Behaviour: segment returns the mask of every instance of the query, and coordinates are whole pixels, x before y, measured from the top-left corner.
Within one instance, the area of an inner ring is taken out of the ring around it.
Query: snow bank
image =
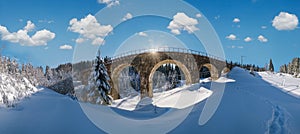
[[[164,93],[164,94],[158,96],[153,98],[154,102],[153,101],[154,105],[155,105],[159,107],[167,107],[172,108],[183,109],[196,104],[204,100],[209,97],[212,93],[212,91],[202,87],[196,89],[192,89],[192,88],[199,87],[199,84],[196,84],[186,89],[177,91],[173,93],[169,94]]]
[[[235,80],[224,77],[221,77],[215,81],[214,82],[220,83],[224,83],[235,82]]]
[[[292,75],[288,74],[280,73],[262,72],[258,72],[258,73],[262,78],[264,80],[272,84],[272,85],[277,87],[282,90],[282,91],[287,93],[295,97],[300,98],[300,78],[294,78]]]
[[[25,77],[15,78],[14,79],[11,75],[5,74],[0,74],[0,107],[7,107],[14,106],[14,105],[17,101],[34,93],[38,91],[38,89],[33,86]]]
[[[170,90],[162,92],[153,93],[153,98],[148,98],[143,101],[141,100],[140,95],[133,96],[127,97],[122,99],[114,100],[111,106],[114,107],[126,110],[130,110],[130,111],[134,110],[139,107],[141,107],[138,105],[149,105],[151,104],[158,107],[172,108],[183,109],[187,107],[191,106],[204,100],[209,97],[212,93],[212,91],[200,86],[200,84],[192,84],[194,85],[180,87]]]
[[[212,95],[213,91],[203,87],[201,87],[203,83],[206,83],[211,82],[211,79],[207,78],[204,79],[200,80],[199,83],[191,85],[185,85],[171,90],[165,91],[161,91],[158,89],[154,89],[153,98],[148,98],[145,100],[141,100],[140,95],[141,94],[135,94],[128,97],[122,98],[123,99],[114,100],[111,106],[114,107],[130,111],[135,110],[139,107],[143,107],[138,105],[149,105],[151,104],[158,107],[165,108],[172,108],[183,109],[196,104],[204,100],[210,96]],[[214,82],[219,83],[224,83],[235,82],[235,80],[224,77],[220,77],[220,78],[214,81]]]
[[[214,82],[218,83],[222,83],[235,82],[235,80],[227,78],[228,77],[225,77],[221,76],[223,77],[218,78],[220,79],[214,80]],[[212,78],[203,78],[205,79],[201,79],[200,78],[199,83],[205,83],[213,81],[211,79]]]

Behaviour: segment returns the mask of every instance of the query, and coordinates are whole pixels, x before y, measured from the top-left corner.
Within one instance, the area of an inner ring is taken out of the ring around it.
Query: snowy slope
[[[300,78],[296,78],[289,74],[280,73],[262,72],[258,72],[258,73],[262,78],[264,80],[268,82],[277,87],[283,91],[296,97],[300,98]]]
[[[214,116],[205,125],[199,125],[199,118],[205,105],[206,99],[199,102],[192,106],[185,107],[181,109],[169,107],[154,107],[151,105],[131,111],[121,109],[113,107],[102,106],[83,103],[79,104],[65,96],[56,93],[48,89],[44,89],[38,92],[29,98],[24,100],[15,108],[0,108],[0,133],[8,134],[15,133],[33,134],[38,133],[101,133],[109,132],[110,133],[141,133],[145,134],[150,133],[161,133],[162,131],[176,134],[187,133],[237,134],[241,133],[246,134],[258,134],[263,133],[280,134],[289,133],[296,134],[300,133],[300,99],[285,93],[273,85],[265,81],[261,78],[250,75],[248,71],[239,68],[235,68],[227,75],[236,82],[226,83],[225,91],[221,102]],[[197,88],[193,91],[205,91],[210,88],[210,81],[201,84],[202,88]],[[153,102],[154,99],[139,101],[139,104]],[[102,130],[98,129],[93,123],[102,124]],[[175,129],[167,129],[174,125]],[[184,100],[189,98],[183,95]],[[81,109],[80,105],[86,109]],[[85,113],[89,113],[86,117]],[[95,119],[90,121],[90,118]]]
[[[31,95],[32,94],[38,91],[36,87],[35,87],[24,77],[19,76],[19,78],[15,78],[12,76],[8,74],[2,73],[0,73],[0,107],[12,106],[20,100]]]
[[[296,98],[284,93],[279,89],[268,83],[259,77],[255,77],[249,74],[249,71],[239,68],[235,68],[227,75],[232,79],[237,81],[234,83],[227,83],[224,95],[221,103],[217,111],[211,119],[205,125],[201,126],[197,125],[198,119],[204,104],[198,104],[194,107],[193,111],[185,121],[181,125],[171,132],[174,133],[183,133],[187,131],[194,133],[198,132],[209,133],[232,133],[255,134],[263,133],[272,134],[282,134],[289,133],[296,134],[300,133],[300,99]]]
[[[81,109],[77,102],[71,99],[67,96],[59,94],[50,89],[44,88],[39,88],[40,91],[34,94],[30,97],[20,102],[16,107],[12,108],[0,108],[0,134],[97,134],[104,132],[100,130],[91,123],[84,114]]]

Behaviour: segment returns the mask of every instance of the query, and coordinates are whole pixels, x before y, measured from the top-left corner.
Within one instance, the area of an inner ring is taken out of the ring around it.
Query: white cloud
[[[95,38],[92,42],[92,45],[99,45],[103,43],[104,43],[104,39],[100,37]]]
[[[141,36],[147,37],[148,35],[144,32],[139,32],[138,35]]]
[[[8,31],[6,27],[0,25],[0,29],[1,39],[7,41],[14,43],[19,43],[20,45],[27,46],[34,46],[47,45],[47,41],[48,42],[55,38],[55,33],[45,29],[38,31],[30,37],[28,34],[28,32],[30,32],[34,30],[35,26],[31,21],[27,21],[27,25],[24,28],[12,33]]]
[[[257,39],[261,42],[268,42],[268,39],[263,36],[264,35],[259,35]]]
[[[231,40],[236,40],[237,39],[236,35],[232,34],[229,35],[225,37],[228,39]]]
[[[234,18],[233,21],[235,23],[239,23],[240,21],[240,19],[238,18]]]
[[[27,21],[27,24],[24,28],[24,30],[31,31],[35,28],[35,26],[31,21]]]
[[[246,42],[249,42],[253,40],[251,39],[253,38],[247,37],[243,40]]]
[[[76,39],[76,43],[82,43],[86,40],[91,40],[93,45],[100,45],[105,42],[103,38],[109,34],[113,29],[114,28],[110,25],[101,25],[94,16],[89,14],[86,17],[79,20],[78,20],[75,18],[74,18],[70,20],[68,30],[69,30],[75,33],[79,33],[81,36],[80,38]]]
[[[72,46],[70,45],[64,44],[66,45],[62,45],[58,48],[60,49],[67,50],[71,50],[72,48]]]
[[[277,16],[275,16],[272,22],[272,26],[276,28],[278,30],[293,30],[298,27],[299,22],[298,18],[295,14],[291,14],[286,12],[279,12],[281,13]]]
[[[200,30],[195,26],[199,23],[198,22],[196,19],[188,17],[185,13],[177,13],[177,14],[173,16],[173,19],[169,24],[167,28],[171,30],[172,33],[178,35],[182,32],[179,31],[188,31],[186,32],[191,33],[197,30]]]
[[[98,0],[98,3],[102,4],[106,4],[108,8],[109,7],[120,5],[120,1],[118,0]]]
[[[133,15],[132,17],[132,14],[128,13],[122,18],[122,21],[126,21],[127,20],[132,19]]]
[[[48,41],[53,39],[55,36],[55,34],[45,29],[42,30],[38,31],[37,30],[36,35],[35,33],[32,37],[32,39],[35,43],[33,44],[42,44],[46,45]]]
[[[261,29],[267,29],[267,26],[261,26]]]
[[[202,16],[199,12],[197,15],[196,13],[196,18],[201,18]]]
[[[49,20],[43,19],[45,20],[38,20],[39,23],[47,23],[50,24],[55,22],[53,20]]]
[[[82,38],[78,38],[74,41],[78,44],[80,44],[84,42],[86,40]]]
[[[245,48],[243,46],[239,46],[231,45],[233,46],[228,46],[228,48],[236,49],[235,48],[241,49]]]
[[[0,25],[0,33],[3,35],[1,36],[9,34],[9,32],[6,27]]]

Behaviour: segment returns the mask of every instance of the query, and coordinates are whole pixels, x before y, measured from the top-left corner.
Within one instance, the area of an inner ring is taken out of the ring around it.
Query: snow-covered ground
[[[44,88],[40,88],[38,92],[34,94],[30,97],[25,99],[12,108],[0,108],[0,134],[97,134],[104,133],[92,124],[84,114],[81,109],[77,102],[73,100],[69,97],[64,95],[59,94],[50,89]]]
[[[212,134],[223,133],[227,134],[231,133],[256,134],[260,133],[273,134],[291,133],[296,134],[300,133],[300,99],[292,96],[283,92],[277,87],[265,81],[260,77],[253,77],[248,71],[238,68],[234,68],[228,75],[229,79],[221,78],[218,82],[227,81],[222,100],[217,110],[210,120],[205,125],[199,125],[199,118],[209,98],[213,96],[215,92],[209,91],[211,87],[211,82],[207,80],[202,81],[202,83],[193,85],[189,88],[184,87],[172,90],[167,93],[155,94],[153,99],[145,99],[133,106],[134,99],[126,98],[127,102],[119,103],[124,109],[88,104],[78,103],[66,96],[58,94],[48,89],[42,89],[30,97],[23,100],[15,108],[0,108],[0,134],[23,133],[23,134],[48,133],[70,133],[74,134],[89,133],[144,133],[158,133],[163,131],[176,134],[187,133],[208,133]],[[169,95],[187,94],[181,96],[180,99],[189,100],[190,95],[194,94],[205,95],[206,92],[212,93],[208,99],[200,99],[191,106],[183,103],[180,108],[173,108],[169,105],[169,101],[177,100]],[[99,123],[111,128],[111,130],[102,128],[102,130],[98,129],[93,123]],[[146,106],[130,111],[125,109],[144,104]],[[167,105],[166,107],[152,106],[160,102]],[[98,118],[97,122],[88,120],[92,117]],[[174,129],[168,129],[171,125],[175,125]],[[182,123],[175,124],[178,120]],[[125,106],[125,103],[133,105]],[[89,113],[87,117],[84,113]],[[84,107],[83,111],[80,105]],[[184,116],[185,112],[189,114]]]
[[[296,78],[289,74],[280,73],[262,72],[258,72],[258,73],[262,78],[264,80],[268,82],[277,87],[283,91],[296,97],[300,98],[300,78]]]
[[[195,84],[190,86],[185,86],[177,88],[167,91],[154,93],[152,98],[145,98],[143,99],[141,104],[140,99],[141,99],[139,94],[131,97],[127,97],[122,99],[115,100],[111,106],[114,107],[131,111],[136,109],[140,107],[142,107],[142,105],[147,105],[152,104],[158,107],[175,108],[182,109],[190,106],[200,102],[209,97],[212,93],[213,92],[203,87],[200,87],[200,84]],[[178,101],[180,97],[187,98],[192,98],[190,99],[186,99],[183,101]],[[186,96],[188,97],[183,97]]]
[[[144,100],[140,101],[140,94],[135,94],[131,96],[113,101],[113,104],[110,106],[126,110],[130,110],[131,111],[137,109],[143,105],[147,105],[151,104],[158,107],[165,108],[172,108],[183,109],[189,107],[198,103],[204,100],[210,96],[213,92],[210,90],[201,86],[203,82],[204,83],[210,82],[212,81],[207,78],[202,80],[201,79],[200,83],[191,85],[186,85],[171,90],[160,92],[154,92],[153,94],[153,98],[145,98]],[[224,77],[222,77],[214,82],[216,82],[222,83],[233,82],[236,80],[229,79]]]

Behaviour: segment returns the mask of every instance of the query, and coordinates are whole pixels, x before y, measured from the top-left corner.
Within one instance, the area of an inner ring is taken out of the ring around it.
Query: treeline
[[[47,87],[56,91],[62,94],[72,93],[73,92],[72,71],[72,65],[71,63],[59,65],[57,68],[51,68],[47,65],[44,73],[43,68],[44,67],[34,67],[29,63],[19,65],[19,63],[15,60],[11,59],[7,57],[0,57],[0,73],[4,73],[9,74],[14,77],[18,79],[20,79],[23,77],[27,78],[30,82],[32,84],[35,86],[42,86]]]
[[[164,64],[158,68],[154,74],[153,79],[153,88],[156,89],[164,90],[168,90],[181,86],[181,80],[183,80],[185,79],[183,73],[179,68],[177,65],[173,64]]]
[[[258,65],[252,64],[241,64],[237,62],[232,63],[234,62],[230,61],[232,62],[227,62],[226,60],[226,63],[230,69],[234,68],[235,67],[239,67],[247,70],[258,71],[256,72],[267,71],[269,66],[270,65],[266,65],[265,67],[259,67]]]
[[[287,73],[292,75],[296,77],[299,77],[300,79],[300,58],[293,58],[291,62],[287,64],[285,64],[281,66],[280,67],[280,72],[283,73]]]

